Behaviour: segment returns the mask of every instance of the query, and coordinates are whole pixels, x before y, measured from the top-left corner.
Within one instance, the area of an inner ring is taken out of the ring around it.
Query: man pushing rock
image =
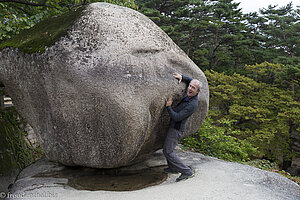
[[[179,84],[182,81],[188,85],[187,94],[175,108],[170,107],[173,103],[172,96],[168,97],[166,104],[167,110],[171,118],[171,122],[164,143],[163,148],[163,152],[167,160],[168,167],[163,170],[168,173],[182,173],[176,180],[176,182],[193,177],[194,173],[190,167],[186,166],[180,158],[176,154],[174,150],[179,141],[183,135],[184,130],[185,132],[187,119],[195,112],[198,106],[198,95],[200,91],[200,81],[189,77],[184,75],[181,75],[176,72],[172,76],[177,79]]]

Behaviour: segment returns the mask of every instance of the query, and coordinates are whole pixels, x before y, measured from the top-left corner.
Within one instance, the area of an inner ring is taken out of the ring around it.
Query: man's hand
[[[180,73],[174,72],[173,75],[174,78],[178,79],[178,85],[182,80],[182,75],[178,74]]]
[[[172,98],[172,96],[169,96],[166,102],[166,107],[171,106],[173,101]]]

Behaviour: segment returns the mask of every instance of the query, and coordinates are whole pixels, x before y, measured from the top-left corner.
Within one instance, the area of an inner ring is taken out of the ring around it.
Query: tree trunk
[[[294,96],[295,90],[295,82],[293,78],[291,81],[291,90]]]
[[[190,47],[191,49],[191,44],[193,37],[193,31],[194,33],[193,29],[190,34],[190,35],[187,47],[186,52],[186,53],[189,57]]]
[[[216,29],[216,33],[214,43],[214,47],[211,57],[210,62],[210,66],[209,68],[213,70],[214,68],[216,55],[216,51],[218,47],[217,45],[218,37],[218,29]]]
[[[239,64],[240,58],[240,56],[237,56],[235,60],[235,69],[237,70]]]

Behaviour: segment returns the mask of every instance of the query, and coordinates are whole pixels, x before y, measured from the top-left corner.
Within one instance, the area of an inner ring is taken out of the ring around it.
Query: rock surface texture
[[[169,117],[165,108],[165,100],[170,94],[175,98],[174,105],[183,97],[186,91],[185,83],[178,84],[171,74],[175,71],[200,80],[202,84],[199,99],[199,108],[188,121],[186,135],[194,133],[199,127],[207,114],[209,93],[207,81],[203,73],[165,33],[150,20],[138,12],[131,9],[105,3],[94,3],[86,7],[65,36],[61,37],[55,44],[47,47],[44,53],[37,53],[27,54],[17,49],[9,48],[3,49],[0,53],[0,79],[6,87],[18,111],[34,129],[47,156],[51,160],[67,165],[76,165],[100,168],[110,168],[129,165],[138,161],[161,147],[169,124]]]
[[[168,178],[164,183],[139,190],[117,192],[100,190],[96,191],[84,190],[77,190],[67,185],[72,180],[55,176],[51,177],[46,177],[36,176],[40,173],[47,173],[51,172],[59,173],[64,170],[64,166],[54,163],[42,160],[28,167],[19,175],[18,179],[12,188],[10,195],[14,199],[19,199],[26,200],[35,197],[41,197],[38,199],[65,200],[74,200],[78,199],[83,200],[87,199],[112,200],[154,200],[244,200],[300,200],[299,186],[294,182],[276,173],[262,170],[246,165],[236,163],[226,162],[197,153],[179,151],[177,154],[190,166],[195,169],[195,177],[179,182],[174,181],[180,174],[169,174]],[[127,170],[133,170],[145,167],[152,167],[167,164],[161,151],[155,153],[155,157],[151,157],[143,163],[136,165],[133,169],[128,168]]]

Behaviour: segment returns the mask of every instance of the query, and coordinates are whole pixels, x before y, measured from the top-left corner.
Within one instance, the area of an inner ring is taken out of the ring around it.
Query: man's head
[[[198,94],[200,91],[200,84],[201,84],[199,80],[195,79],[193,79],[190,83],[188,87],[187,94],[189,98],[193,97],[194,96],[198,95]]]

